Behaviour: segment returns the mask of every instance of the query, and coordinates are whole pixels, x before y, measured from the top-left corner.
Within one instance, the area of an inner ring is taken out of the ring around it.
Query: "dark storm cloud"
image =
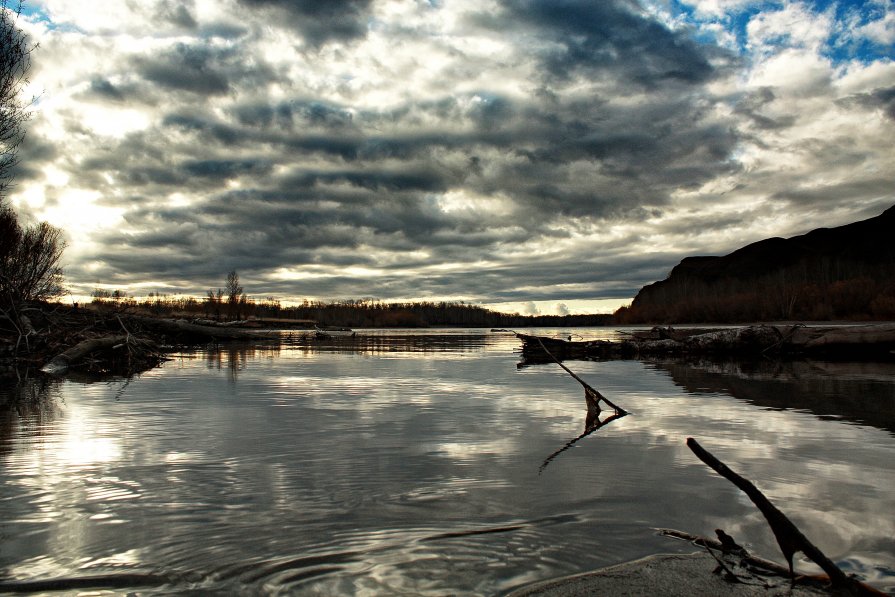
[[[892,193],[892,181],[888,178],[880,176],[873,178],[869,178],[858,181],[851,181],[839,184],[804,184],[800,187],[795,186],[786,190],[782,190],[775,194],[775,198],[782,199],[796,203],[801,203],[821,206],[827,204],[833,204],[844,199],[855,199],[869,195],[884,196]]]
[[[181,166],[187,175],[202,178],[213,178],[224,180],[243,175],[256,176],[263,176],[270,172],[271,164],[266,160],[199,160],[186,162]]]
[[[134,166],[124,170],[119,174],[120,178],[120,182],[129,186],[136,187],[151,185],[175,186],[184,185],[188,182],[183,173],[177,171],[169,167],[159,166]],[[129,198],[125,203],[130,203]]]
[[[199,133],[197,140],[206,140],[229,145],[244,140],[244,136],[238,128],[212,120],[189,114],[170,114],[165,116],[162,123],[163,127],[172,127],[187,131]]]
[[[140,60],[138,71],[147,80],[170,89],[187,91],[205,95],[225,94],[230,90],[229,79],[216,62],[217,53],[205,46],[190,46],[181,43],[172,51],[160,57]]]
[[[201,38],[205,39],[218,38],[224,39],[230,41],[236,41],[240,38],[248,34],[249,30],[245,27],[238,24],[222,22],[215,22],[211,23],[202,23],[199,27],[198,32]]]
[[[285,16],[290,25],[295,28],[310,45],[318,46],[330,41],[347,40],[362,37],[366,34],[372,0],[239,0],[241,4],[252,9],[270,9],[275,18]]]
[[[525,266],[415,277],[411,270],[433,263],[470,263],[537,236],[547,239],[569,238],[569,232],[552,224],[567,217],[592,218],[635,213],[642,202],[661,203],[678,183],[704,180],[730,167],[724,160],[735,142],[732,134],[712,123],[701,124],[701,108],[681,99],[668,103],[657,96],[637,107],[603,105],[594,114],[580,101],[514,103],[501,98],[495,109],[460,111],[458,99],[353,115],[343,107],[300,101],[277,105],[257,104],[236,109],[230,122],[185,113],[166,116],[162,125],[187,135],[179,157],[165,153],[147,155],[148,139],[127,139],[128,150],[108,152],[109,165],[125,156],[142,155],[135,163],[118,164],[126,184],[209,191],[234,178],[245,180],[250,189],[213,195],[206,201],[181,210],[149,209],[128,214],[130,227],[145,231],[137,236],[112,235],[101,240],[106,249],[98,257],[112,269],[202,279],[235,268],[261,279],[279,267],[321,266],[334,273],[344,266],[379,267],[361,247],[365,245],[400,255],[419,250],[432,251],[434,261],[399,256],[390,267],[390,275],[363,282],[364,293],[388,297],[445,293],[451,288],[472,289],[477,295],[506,300],[537,295],[545,299],[594,297],[596,288],[549,290],[551,286],[616,274],[620,279],[600,286],[603,293],[633,293],[639,283],[621,278],[636,276],[625,268],[587,267],[580,258],[569,268],[528,256]],[[453,189],[511,196],[516,206],[512,228],[491,214],[465,219],[441,211],[426,198]],[[182,152],[201,154],[199,147],[255,148],[259,142],[272,149],[265,158],[190,160]],[[356,295],[357,280],[333,276],[314,283],[315,292],[332,297]],[[414,116],[438,104],[432,127],[440,127],[445,114],[458,128],[437,133],[413,128]],[[321,170],[293,171],[303,157],[320,156],[330,160]],[[506,282],[517,275],[539,291],[517,290]],[[265,293],[285,291],[291,284],[265,280]],[[291,175],[273,175],[274,165],[291,166]],[[391,135],[369,125],[391,122]],[[300,124],[293,129],[277,124],[278,120]],[[651,268],[664,275],[669,266]]]
[[[852,104],[870,108],[881,109],[890,119],[895,120],[895,86],[891,87],[878,89],[870,93],[853,96],[839,101],[846,105]]]
[[[158,17],[178,27],[191,30],[197,28],[198,24],[191,11],[193,3],[191,1],[185,2],[181,1],[173,4],[168,2],[161,3]]]
[[[772,117],[762,114],[762,110],[773,102],[776,98],[774,92],[771,88],[765,87],[748,94],[744,97],[736,104],[735,113],[749,117],[754,125],[760,129],[767,130],[772,130],[786,128],[792,126],[796,121],[796,117],[791,115]]]
[[[23,185],[42,177],[42,172],[38,166],[44,163],[50,162],[59,156],[59,150],[56,145],[33,135],[26,135],[18,150],[18,161],[13,166],[11,171],[14,186]]]
[[[235,84],[252,85],[263,84],[275,79],[275,75],[263,62],[254,57],[250,60],[236,49],[215,47],[204,43],[191,44],[179,43],[170,50],[153,57],[145,57],[137,59],[135,65],[137,72],[146,80],[169,90],[184,91],[200,95],[214,96],[229,93]]]
[[[548,39],[553,43],[541,51],[541,59],[547,72],[554,77],[565,78],[579,74],[591,75],[606,71],[618,74],[626,80],[648,87],[654,87],[670,80],[694,85],[706,81],[714,75],[714,68],[709,61],[706,48],[656,22],[635,13],[638,6],[633,2],[608,0],[603,2],[584,0],[506,0],[502,3],[505,15],[480,15],[479,23],[504,31],[508,20],[524,27],[537,38]]]
[[[642,13],[633,3],[523,0],[502,2],[499,13],[462,18],[464,41],[429,34],[443,8],[420,7],[412,16],[434,21],[392,23],[387,31],[372,2],[302,2],[239,0],[237,20],[171,4],[159,15],[173,41],[153,54],[123,57],[116,69],[92,74],[78,95],[93,106],[138,107],[151,115],[148,127],[120,136],[99,137],[71,116],[70,129],[85,140],[77,178],[102,195],[99,203],[123,211],[121,226],[95,234],[91,269],[69,269],[82,278],[116,284],[149,279],[187,290],[221,284],[222,274],[237,268],[252,294],[333,298],[369,295],[385,298],[467,294],[485,300],[558,300],[633,295],[642,284],[663,277],[681,256],[667,249],[639,256],[643,239],[631,234],[603,239],[603,230],[618,222],[646,223],[677,194],[739,171],[733,155],[741,138],[730,112],[705,86],[730,70],[734,59],[716,46],[695,43],[686,30],[672,30]],[[776,98],[771,89],[738,99],[734,114],[767,128],[786,126],[763,115]],[[506,45],[506,55],[473,57],[478,38]],[[351,267],[377,270],[374,277],[360,279],[343,274]],[[592,237],[599,246],[576,241],[577,237]]]
[[[291,221],[280,212],[263,230],[240,231],[238,220],[208,226],[185,211],[166,214],[169,230],[143,234],[136,238],[106,239],[112,249],[104,259],[112,271],[134,268],[187,280],[205,280],[207,285],[220,285],[221,274],[236,267],[245,278],[257,280],[255,288],[264,287],[264,293],[294,295],[297,282],[273,280],[267,276],[274,264],[311,265],[322,267],[329,275],[313,282],[315,294],[326,297],[348,297],[357,295],[358,278],[339,274],[342,267],[357,266],[376,267],[382,265],[366,253],[360,245],[369,238],[358,234],[357,229],[332,220],[323,213],[293,212]],[[591,262],[592,256],[580,256],[573,260],[544,259],[535,254],[529,256],[524,265],[510,265],[482,270],[473,265],[448,273],[416,274],[429,260],[408,255],[391,264],[388,274],[363,282],[364,292],[373,296],[437,296],[455,292],[457,288],[472,289],[481,296],[496,300],[548,300],[633,295],[641,284],[638,275],[648,274],[660,278],[668,271],[654,264],[655,257],[611,260],[610,254]],[[449,258],[467,256],[472,264],[476,253],[465,238],[457,238],[456,251],[446,250]],[[516,290],[507,280],[525,280],[526,290]],[[213,246],[214,251],[199,255],[195,249],[206,244]],[[578,290],[569,290],[568,285],[582,285]],[[663,256],[672,261],[679,256]],[[606,280],[594,285],[595,279]]]
[[[418,169],[414,171],[403,170],[398,172],[391,172],[378,169],[373,171],[350,170],[312,173],[306,173],[288,181],[301,186],[314,186],[320,184],[344,182],[352,186],[378,191],[398,192],[411,190],[420,191],[442,191],[450,188],[449,180],[443,174],[432,169]]]
[[[245,126],[263,128],[274,126],[281,128],[291,129],[295,126],[306,126],[343,131],[354,123],[352,113],[343,107],[319,101],[307,100],[295,100],[288,102],[283,102],[273,105],[266,102],[239,105],[233,111],[239,123]]]
[[[103,78],[96,78],[91,81],[89,92],[94,95],[105,99],[119,102],[125,99],[124,93],[109,81]]]

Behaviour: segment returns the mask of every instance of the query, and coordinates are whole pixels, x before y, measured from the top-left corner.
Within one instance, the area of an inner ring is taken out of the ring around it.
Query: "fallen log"
[[[205,342],[217,340],[257,340],[271,337],[261,333],[230,327],[218,327],[198,325],[179,320],[168,320],[130,315],[132,316],[116,316],[118,324],[126,334],[112,334],[83,340],[53,357],[41,369],[44,373],[63,374],[77,362],[94,353],[122,347],[128,348],[126,369],[130,370],[134,360],[148,366],[156,364],[161,360],[156,343],[163,337],[171,341],[181,341],[187,343],[200,341]],[[139,330],[139,336],[133,335],[132,330]]]
[[[808,350],[828,350],[838,347],[852,347],[891,346],[895,345],[895,323],[866,325],[834,327],[799,327],[793,334],[791,342],[794,346],[801,346]]]
[[[745,493],[762,513],[768,523],[789,566],[790,578],[794,578],[793,557],[796,552],[801,551],[826,572],[833,587],[858,596],[885,594],[847,575],[818,548],[806,538],[796,526],[777,508],[748,480],[731,470],[722,462],[699,445],[695,439],[689,437],[685,443],[698,458]]]
[[[158,319],[149,317],[130,316],[126,319],[139,323],[145,329],[169,336],[208,339],[206,340],[231,339],[256,340],[271,337],[270,335],[251,330],[247,330],[235,327],[199,325],[181,320]]]
[[[110,349],[120,345],[124,346],[128,339],[129,335],[116,335],[112,336],[106,336],[85,340],[57,355],[41,368],[42,372],[58,375],[67,371],[72,364],[95,352],[106,349]]]

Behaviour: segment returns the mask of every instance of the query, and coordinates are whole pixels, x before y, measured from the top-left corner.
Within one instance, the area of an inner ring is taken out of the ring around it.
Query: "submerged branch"
[[[536,337],[542,348],[545,353],[584,387],[587,397],[593,398],[595,402],[604,401],[607,405],[615,410],[619,414],[628,414],[627,411],[616,405],[587,383],[567,367],[548,350],[541,339]],[[599,408],[597,405],[597,412],[599,412]]]
[[[854,595],[879,595],[883,594],[847,575],[818,548],[808,540],[794,524],[761,493],[751,482],[730,469],[722,462],[699,445],[695,439],[687,438],[687,445],[699,459],[744,492],[759,509],[766,519],[789,566],[789,573],[793,578],[793,555],[800,550],[827,573],[833,586],[847,591]]]

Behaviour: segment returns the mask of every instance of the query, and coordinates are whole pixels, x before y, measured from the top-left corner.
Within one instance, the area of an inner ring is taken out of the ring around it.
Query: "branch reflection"
[[[585,387],[585,399],[587,408],[584,431],[579,435],[566,443],[565,445],[548,456],[539,468],[539,474],[543,472],[550,463],[562,453],[574,446],[576,443],[590,435],[599,429],[608,425],[614,421],[628,415],[625,410],[616,410],[609,416],[603,419],[599,418],[602,413],[597,400],[589,391],[589,387]]]

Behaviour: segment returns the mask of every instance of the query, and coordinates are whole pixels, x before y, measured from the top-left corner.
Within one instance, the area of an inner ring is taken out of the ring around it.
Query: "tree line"
[[[273,296],[258,300],[247,296],[239,282],[238,274],[232,271],[228,276],[228,284],[222,289],[210,289],[203,298],[152,293],[143,298],[132,297],[121,291],[98,289],[92,293],[92,303],[99,307],[138,311],[157,316],[206,318],[225,321],[249,319],[272,324],[296,321],[324,326],[369,327],[419,327],[442,326],[469,327],[564,327],[608,325],[612,323],[612,316],[607,314],[580,315],[526,315],[501,313],[468,303],[447,301],[387,302],[371,299],[323,301],[305,300],[297,304],[285,305]]]

